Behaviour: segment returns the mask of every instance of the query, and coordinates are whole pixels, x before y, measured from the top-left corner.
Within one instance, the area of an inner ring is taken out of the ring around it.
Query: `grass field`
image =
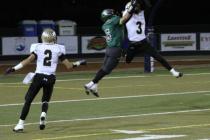
[[[204,68],[183,68],[180,70],[184,72],[184,77],[178,79],[173,77],[165,70],[158,70],[151,74],[143,74],[142,70],[132,69],[115,71],[100,82],[99,87],[100,99],[90,95],[86,95],[82,86],[93,78],[95,72],[74,72],[63,74],[58,74],[54,91],[47,118],[47,125],[45,130],[41,131],[38,125],[40,113],[40,106],[39,102],[41,97],[41,92],[36,98],[28,116],[26,122],[24,133],[16,133],[12,132],[13,126],[17,123],[22,106],[25,93],[28,89],[28,85],[23,85],[21,81],[24,75],[13,75],[6,77],[1,77],[0,82],[0,140],[81,140],[151,140],[158,139],[199,140],[210,139],[210,74],[209,67]]]

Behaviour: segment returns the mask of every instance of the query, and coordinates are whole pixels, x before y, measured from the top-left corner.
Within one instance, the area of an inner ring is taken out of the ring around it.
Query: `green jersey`
[[[106,35],[106,40],[108,47],[122,47],[122,45],[124,37],[124,29],[123,25],[121,25],[119,24],[120,20],[120,17],[115,15],[116,16],[114,16],[106,21],[103,25],[102,28]]]

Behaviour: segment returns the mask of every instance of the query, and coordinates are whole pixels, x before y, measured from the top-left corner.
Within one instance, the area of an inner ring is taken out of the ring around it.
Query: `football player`
[[[159,54],[155,48],[151,46],[147,39],[145,32],[145,28],[146,24],[145,20],[145,16],[144,9],[143,11],[139,1],[137,1],[137,3],[133,13],[129,20],[126,24],[127,33],[128,33],[129,46],[126,52],[126,63],[131,63],[131,62],[136,55],[140,53],[143,53],[151,55],[154,59],[161,63],[166,69],[170,71],[172,75],[178,78],[183,76],[183,74],[182,73],[177,71]],[[126,14],[128,9],[132,6],[131,2],[128,2],[125,7],[124,15],[125,14]]]
[[[97,85],[98,87],[98,82],[105,76],[111,73],[114,68],[118,65],[121,55],[122,49],[122,45],[124,38],[124,24],[130,17],[132,13],[135,6],[136,2],[135,0],[132,0],[129,9],[127,9],[127,10],[123,17],[117,16],[115,13],[113,9],[107,9],[103,10],[101,14],[101,18],[104,23],[102,26],[102,28],[104,32],[106,35],[106,40],[107,46],[104,61],[102,66],[96,74],[92,81],[91,81],[84,86],[87,94],[90,92],[97,97],[99,97],[98,92]]]
[[[65,46],[57,44],[56,43],[56,34],[54,30],[50,29],[45,29],[42,34],[41,37],[42,43],[36,43],[31,45],[30,52],[30,56],[15,66],[7,69],[5,74],[10,74],[8,73],[14,72],[21,69],[28,64],[36,59],[36,70],[31,84],[25,96],[25,102],[23,106],[19,121],[12,131],[17,132],[22,132],[24,128],[24,122],[27,116],[30,109],[31,104],[37,94],[40,90],[43,87],[42,106],[40,118],[40,130],[43,130],[45,128],[47,111],[48,111],[48,102],[49,102],[52,95],[53,90],[56,79],[55,73],[56,71],[57,65],[59,61],[60,60],[66,67],[68,69],[82,65],[86,64],[86,60],[75,61],[77,62],[72,63],[66,58],[65,53]]]

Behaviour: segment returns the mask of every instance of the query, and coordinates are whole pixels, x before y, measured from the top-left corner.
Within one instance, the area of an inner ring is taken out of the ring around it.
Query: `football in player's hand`
[[[5,75],[7,75],[13,72],[15,72],[15,69],[11,67],[7,68],[7,70],[5,71]]]

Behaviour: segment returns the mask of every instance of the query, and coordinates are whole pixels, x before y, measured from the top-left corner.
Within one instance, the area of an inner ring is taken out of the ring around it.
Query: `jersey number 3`
[[[52,52],[49,50],[45,50],[44,55],[45,53],[45,57],[43,63],[44,66],[51,66]]]
[[[136,24],[138,28],[136,31],[137,34],[142,34],[142,30],[141,27],[142,23],[139,21],[137,22],[136,23]]]

